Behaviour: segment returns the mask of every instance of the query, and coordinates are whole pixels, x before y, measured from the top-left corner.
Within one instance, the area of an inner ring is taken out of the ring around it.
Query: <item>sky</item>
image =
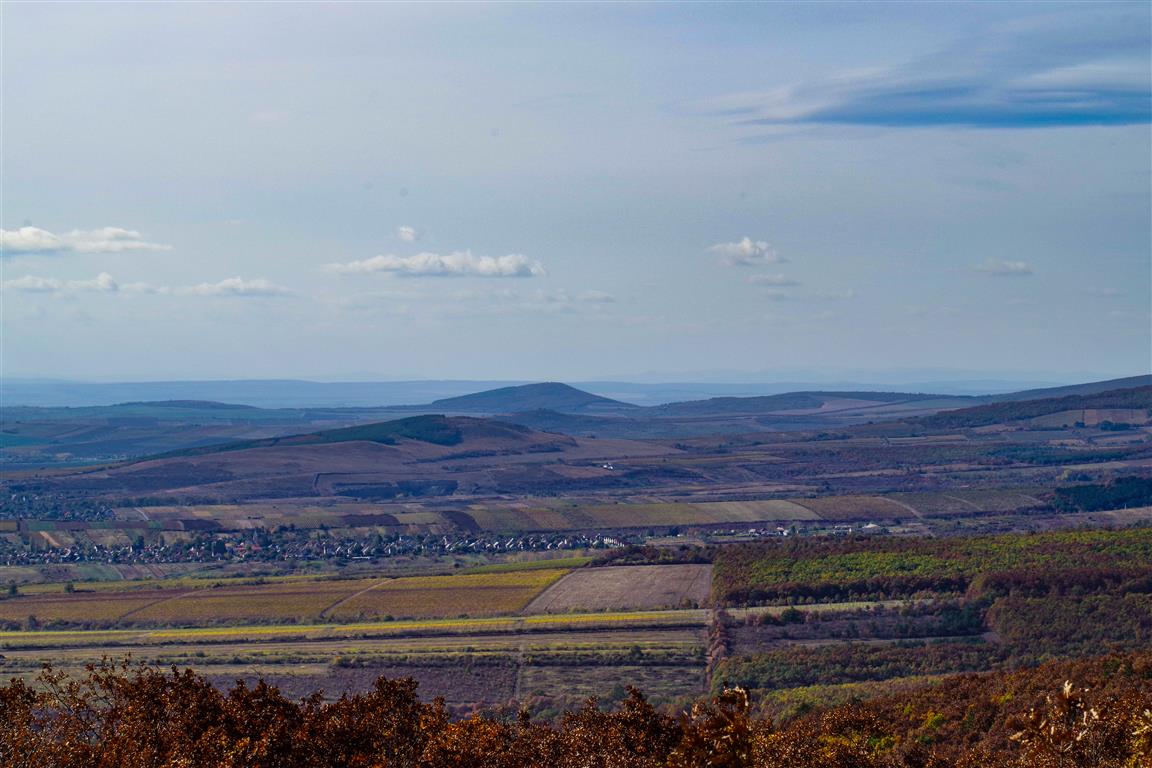
[[[932,371],[1071,380],[1125,376],[1152,371],[1152,5],[1145,2],[480,4],[286,3],[21,3],[0,3],[0,228],[0,372],[3,376],[128,380],[247,378],[582,380],[639,377],[843,375],[861,371]]]

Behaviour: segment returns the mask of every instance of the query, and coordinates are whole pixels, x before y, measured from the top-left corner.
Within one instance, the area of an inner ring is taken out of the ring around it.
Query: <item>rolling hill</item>
[[[1024,421],[1059,414],[1066,415],[1061,423],[1072,424],[1076,422],[1098,423],[1104,419],[1097,414],[1086,415],[1090,411],[1117,411],[1116,421],[1146,423],[1152,410],[1152,385],[1122,389],[1114,389],[1087,394],[1075,394],[1057,397],[1003,401],[950,411],[920,418],[916,423],[931,428],[969,428]]]
[[[364,498],[394,498],[398,496],[447,496],[457,492],[498,491],[507,485],[548,487],[575,479],[593,482],[612,475],[608,470],[559,466],[557,460],[587,464],[625,454],[636,456],[660,456],[675,452],[667,447],[629,441],[586,440],[483,418],[424,415],[397,420],[281,437],[264,438],[189,449],[58,477],[47,482],[50,490],[210,499],[219,501],[349,495]]]
[[[554,382],[539,383],[499,388],[467,395],[437,400],[425,406],[412,406],[408,409],[452,413],[473,413],[496,414],[543,410],[548,410],[561,413],[598,414],[618,413],[641,410],[638,406],[589,393],[566,384]]]

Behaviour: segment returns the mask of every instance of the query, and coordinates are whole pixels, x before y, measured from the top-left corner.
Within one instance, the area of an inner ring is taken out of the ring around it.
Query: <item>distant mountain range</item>
[[[389,406],[424,404],[495,389],[533,383],[525,381],[435,380],[363,382],[322,382],[286,379],[126,382],[100,382],[4,377],[0,379],[0,406],[75,407],[107,406],[119,403],[171,401],[211,401],[268,408],[379,408]],[[824,380],[700,382],[680,381],[591,381],[576,383],[580,389],[603,397],[632,404],[648,406],[721,397],[753,397],[812,391],[840,391],[932,392],[952,396],[1000,394],[1043,386],[1033,381],[982,379],[919,380],[877,385],[874,381]]]
[[[0,458],[8,468],[59,462],[90,463],[234,445],[249,441],[266,441],[265,446],[283,445],[292,440],[319,441],[324,434],[356,441],[386,442],[378,436],[405,429],[406,417],[421,415],[489,417],[525,428],[573,436],[621,439],[677,439],[762,432],[834,431],[870,423],[911,423],[918,418],[932,428],[984,426],[1049,416],[1050,426],[1104,421],[1146,423],[1141,413],[1073,413],[1079,409],[1146,409],[1152,407],[1152,375],[1076,385],[985,396],[863,391],[806,391],[762,396],[709,398],[644,407],[552,382],[504,387],[434,400],[426,404],[360,408],[270,409],[208,401],[180,399],[75,408],[7,406],[0,410]]]

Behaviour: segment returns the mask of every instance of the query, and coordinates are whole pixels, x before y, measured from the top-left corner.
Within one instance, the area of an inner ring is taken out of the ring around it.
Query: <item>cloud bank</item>
[[[92,230],[73,230],[60,235],[31,225],[13,230],[0,230],[0,250],[6,257],[22,254],[93,253],[154,252],[171,250],[173,246],[146,241],[140,232],[116,227],[108,227]]]
[[[359,273],[390,272],[403,276],[438,277],[482,277],[491,278],[534,277],[547,274],[541,263],[518,254],[512,254],[498,257],[476,256],[469,249],[442,255],[428,252],[405,257],[393,255],[379,255],[368,259],[343,263],[328,264],[325,268],[333,272],[353,274]]]

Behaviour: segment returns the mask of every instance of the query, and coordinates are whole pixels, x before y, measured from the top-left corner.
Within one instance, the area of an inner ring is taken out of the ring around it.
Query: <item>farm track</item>
[[[393,579],[384,578],[368,586],[361,590],[338,599],[317,614],[322,618],[328,618],[330,613],[341,605],[366,593]]]
[[[194,596],[200,590],[190,590],[177,595],[169,595],[158,599],[150,603],[132,609],[122,614],[115,619],[117,623],[121,622],[135,614],[173,600]]]

